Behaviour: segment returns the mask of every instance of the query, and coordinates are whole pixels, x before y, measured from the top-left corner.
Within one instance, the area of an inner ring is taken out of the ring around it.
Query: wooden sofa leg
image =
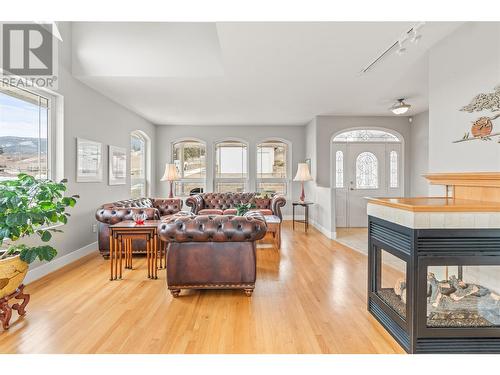
[[[170,291],[173,297],[175,298],[179,297],[180,291],[180,289],[170,289]]]
[[[247,289],[244,289],[245,295],[249,297],[251,297],[254,289],[249,288],[245,288]]]

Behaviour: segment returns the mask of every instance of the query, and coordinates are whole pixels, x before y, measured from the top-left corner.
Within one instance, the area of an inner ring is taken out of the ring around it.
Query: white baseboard
[[[97,250],[97,242],[94,242],[70,253],[57,258],[50,262],[45,263],[31,270],[29,270],[24,280],[24,284],[26,285],[32,282],[41,278],[46,275],[59,269]]]
[[[329,231],[314,220],[310,219],[309,224],[316,228],[319,231],[328,238],[331,239],[335,239],[336,237],[336,232]],[[284,215],[282,220],[293,220],[292,215]],[[302,215],[296,215],[295,218],[297,220],[304,220],[304,216]]]
[[[318,223],[316,221],[312,220],[311,222],[310,220],[311,225],[313,226],[324,235],[328,238],[331,239],[336,239],[336,232],[334,231],[329,231],[329,230]]]

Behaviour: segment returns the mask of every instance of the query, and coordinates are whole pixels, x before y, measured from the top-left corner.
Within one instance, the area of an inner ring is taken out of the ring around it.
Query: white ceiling
[[[407,53],[401,56],[391,53],[366,74],[360,75],[360,71],[411,27],[415,22],[351,22],[298,23],[74,23],[72,31],[73,60],[73,74],[85,83],[156,124],[225,125],[250,125],[303,124],[320,114],[357,115],[389,115],[387,108],[399,97],[407,97],[412,107],[410,115],[427,109],[427,52],[430,47],[457,28],[460,23],[428,22],[422,29],[423,38],[419,44],[408,44]]]

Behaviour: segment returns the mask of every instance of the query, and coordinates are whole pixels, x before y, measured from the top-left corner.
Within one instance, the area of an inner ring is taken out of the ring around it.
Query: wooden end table
[[[158,253],[160,250],[160,266],[163,262],[163,245],[157,235],[157,230],[160,220],[146,220],[141,226],[132,221],[123,221],[109,227],[110,233],[109,237],[110,241],[110,280],[122,279],[123,262],[126,269],[132,269],[132,240],[137,239],[141,239],[146,241],[147,272],[148,278],[153,279],[157,279],[158,261]]]
[[[280,250],[281,246],[281,220],[278,216],[272,215],[268,215],[264,216],[266,222],[267,228],[267,232],[268,232],[272,233],[274,241],[274,245],[276,246],[277,250]]]
[[[293,211],[292,218],[293,224],[292,222],[293,228],[294,231],[295,227],[295,222],[302,223],[304,223],[304,228],[306,233],[307,232],[309,225],[309,206],[313,204],[313,202],[303,201],[305,202],[297,201],[296,202],[292,202]],[[300,206],[304,207],[304,214],[305,212],[304,220],[296,220],[295,217],[295,210],[296,206]]]

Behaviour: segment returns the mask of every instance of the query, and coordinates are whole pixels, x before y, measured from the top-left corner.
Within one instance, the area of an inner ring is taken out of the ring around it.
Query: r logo
[[[43,25],[37,24],[3,24],[3,36],[2,44],[3,52],[2,67],[5,74],[9,74],[23,76],[44,76],[53,74],[53,48],[52,25],[48,24]]]

